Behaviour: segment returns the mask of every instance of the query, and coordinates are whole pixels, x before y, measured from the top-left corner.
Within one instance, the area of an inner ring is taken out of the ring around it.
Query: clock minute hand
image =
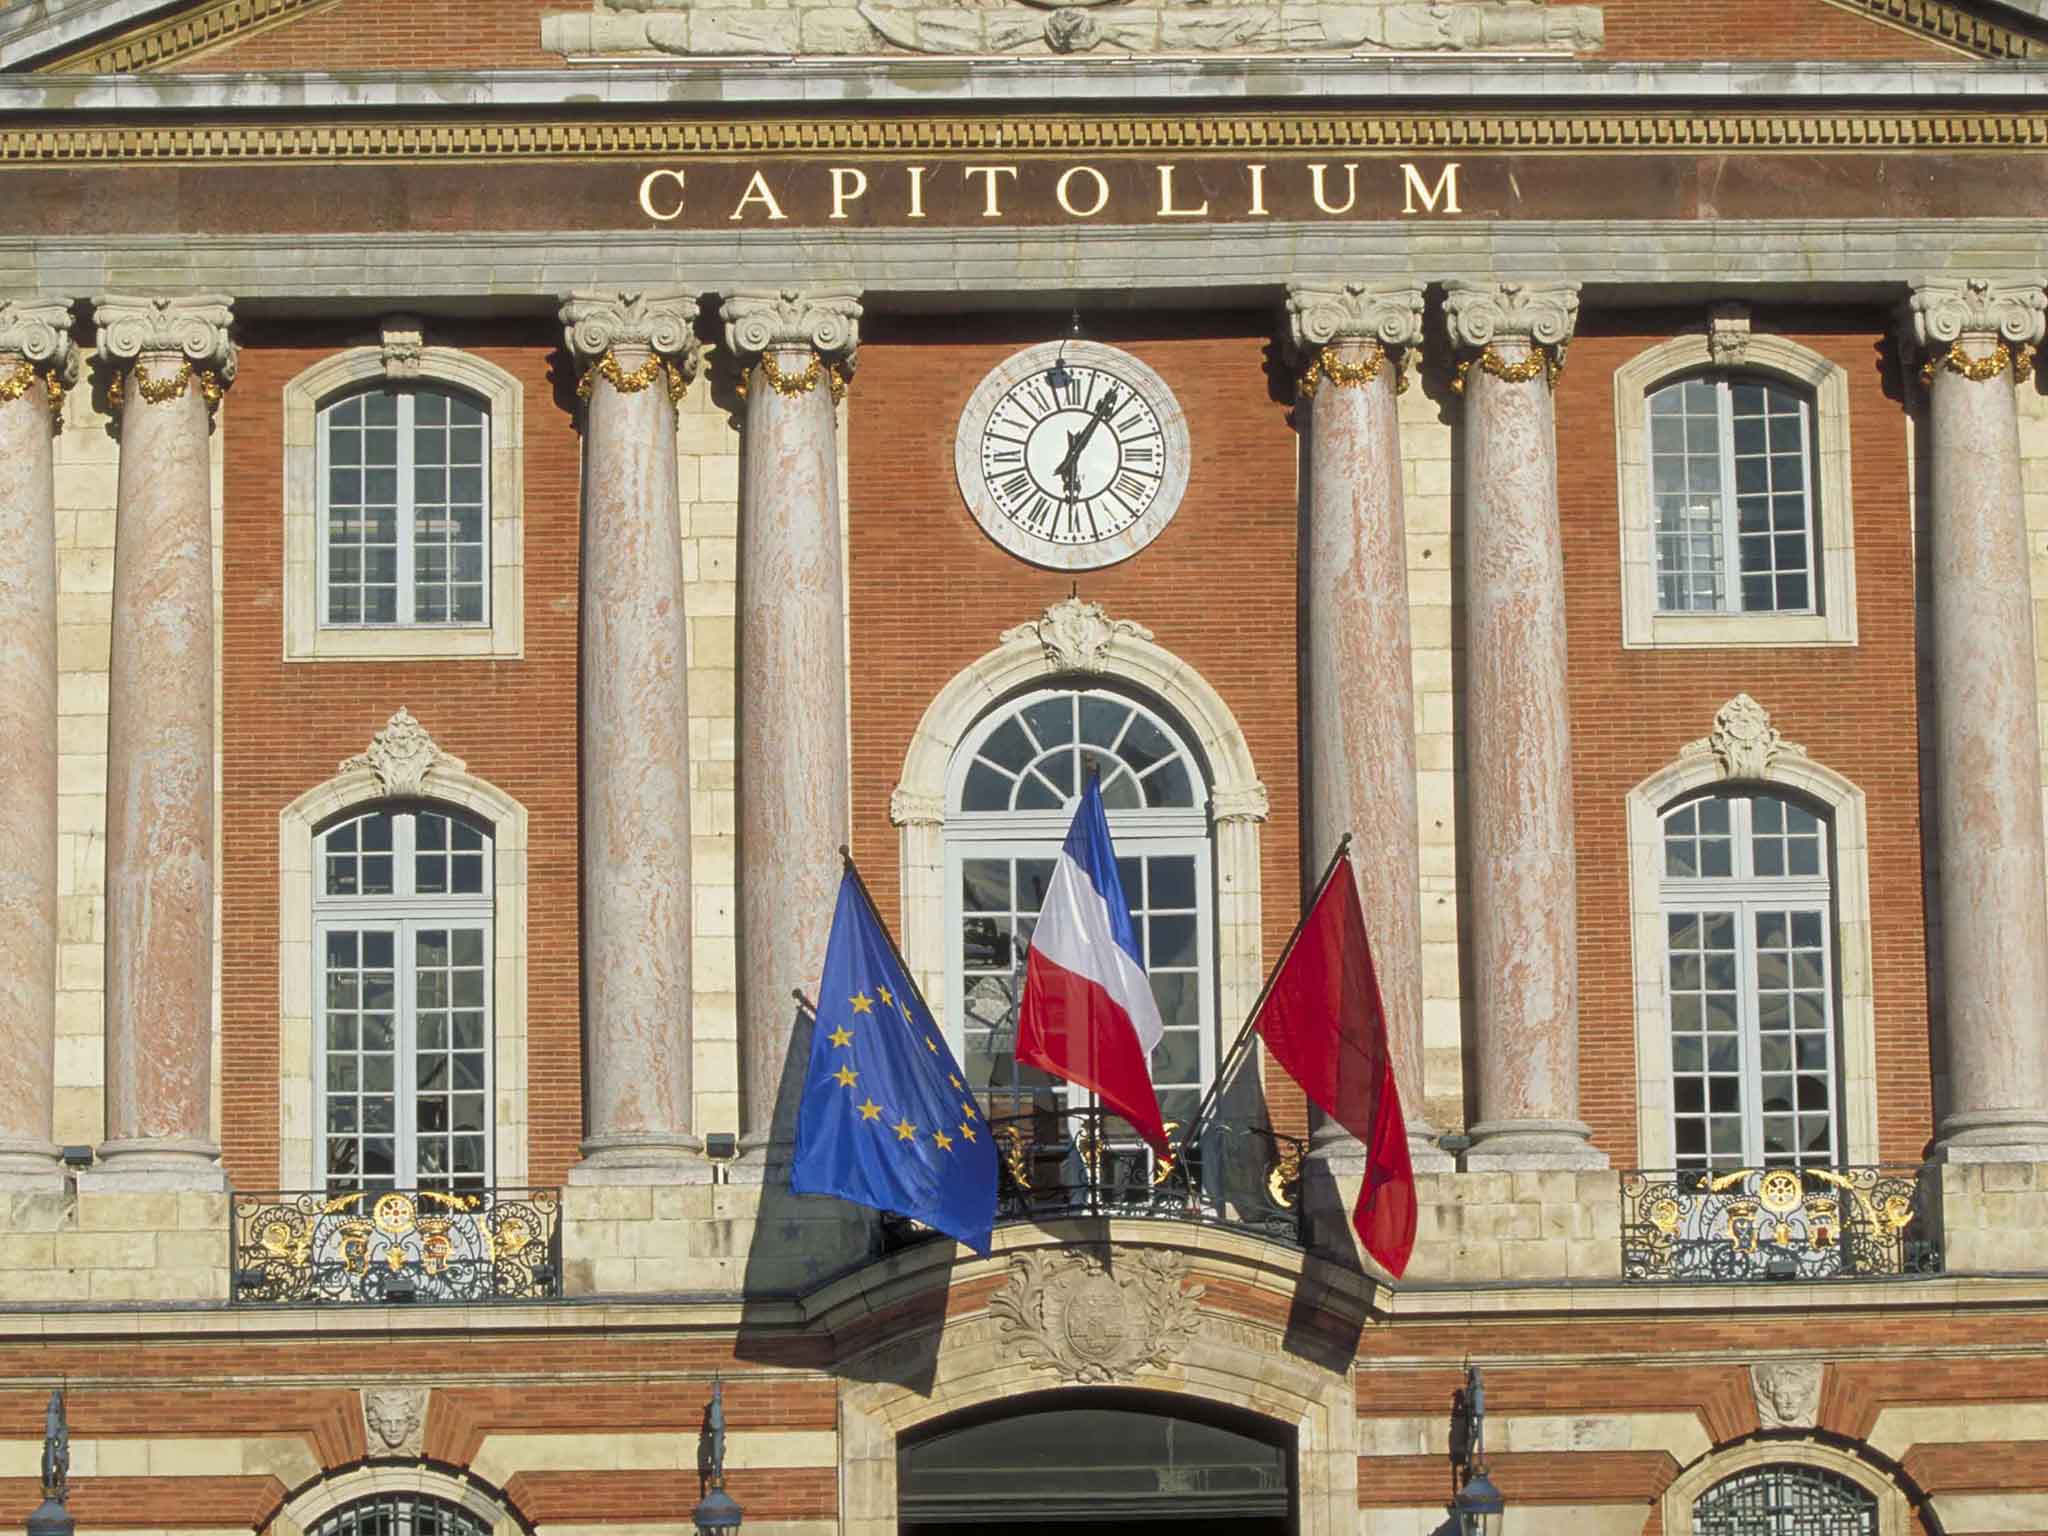
[[[1118,391],[1112,386],[1078,433],[1069,435],[1069,450],[1055,471],[1062,477],[1071,497],[1078,489],[1078,458],[1094,433],[1115,409],[1119,402]]]

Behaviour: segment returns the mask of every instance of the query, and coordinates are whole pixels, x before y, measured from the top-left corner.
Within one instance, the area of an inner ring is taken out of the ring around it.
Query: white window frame
[[[1826,1065],[1830,1143],[1827,1156],[1814,1160],[1795,1150],[1791,1166],[1840,1166],[1845,1160],[1844,1094],[1841,1079],[1840,1011],[1836,999],[1837,944],[1832,875],[1832,830],[1824,813],[1802,805],[1820,823],[1821,874],[1814,876],[1757,876],[1753,867],[1754,800],[1768,796],[1796,806],[1797,799],[1769,786],[1734,785],[1666,807],[1659,822],[1712,799],[1728,803],[1733,875],[1661,878],[1660,905],[1666,919],[1663,963],[1666,1040],[1672,1039],[1672,997],[1669,985],[1668,918],[1680,915],[1732,914],[1736,930],[1738,1043],[1744,1147],[1738,1167],[1764,1167],[1757,962],[1755,916],[1761,912],[1818,911],[1822,921],[1823,994],[1826,1012]],[[1676,1069],[1672,1067],[1669,1144],[1677,1149]]]
[[[1613,374],[1624,644],[1627,648],[1771,647],[1855,645],[1858,638],[1848,373],[1840,364],[1785,337],[1755,331],[1749,335],[1739,367],[1721,369],[1701,332],[1661,342],[1619,366]],[[1809,405],[1809,561],[1819,612],[1658,611],[1656,526],[1647,398],[1666,383],[1707,372],[1758,377],[1804,393]]]
[[[490,629],[493,596],[491,550],[492,491],[490,480],[492,421],[489,402],[468,391],[433,380],[399,380],[381,391],[375,385],[330,396],[320,404],[316,427],[318,503],[317,583],[320,624],[323,629],[383,630],[407,628]],[[391,393],[398,401],[397,444],[397,617],[390,623],[333,620],[331,614],[329,521],[331,516],[330,427],[331,411],[351,399],[381,392]],[[476,620],[421,620],[416,616],[417,508],[413,498],[416,481],[416,400],[423,391],[473,404],[482,414],[483,578],[483,614]]]
[[[493,1187],[496,1176],[496,941],[494,905],[496,846],[489,823],[452,808],[431,803],[393,802],[355,807],[319,830],[314,835],[313,964],[313,1187],[327,1188],[327,1033],[326,943],[330,931],[391,931],[394,936],[395,983],[394,1058],[394,1188],[418,1188],[416,1105],[417,1012],[415,936],[421,928],[479,931],[486,967],[483,990],[484,1104],[482,1187]],[[326,894],[326,836],[336,828],[381,812],[392,816],[394,887],[411,886],[415,875],[416,816],[430,814],[470,823],[484,834],[482,894],[421,895],[397,888],[390,896],[334,896]]]
[[[1661,606],[1663,568],[1659,552],[1657,617],[1708,614],[1791,616],[1820,613],[1823,605],[1821,560],[1816,530],[1816,494],[1812,422],[1814,406],[1810,396],[1771,376],[1740,371],[1723,371],[1672,378],[1650,390],[1645,404],[1661,393],[1696,383],[1707,383],[1714,392],[1719,487],[1714,518],[1721,574],[1721,603],[1714,609],[1667,609]],[[1741,600],[1744,575],[1734,423],[1734,388],[1745,383],[1790,399],[1798,408],[1802,522],[1800,531],[1806,548],[1807,602],[1799,607],[1743,608]],[[1651,413],[1652,515],[1655,519],[1655,415]]]
[[[985,715],[962,737],[948,773],[944,843],[945,1029],[949,1045],[964,1064],[965,970],[958,937],[965,917],[962,887],[964,861],[970,858],[1057,858],[1071,825],[1077,798],[1055,811],[960,812],[967,772],[981,743],[1004,721],[1041,699],[1075,694],[1103,696],[1136,709],[1168,735],[1187,767],[1194,804],[1191,808],[1106,810],[1118,859],[1192,854],[1196,861],[1200,1090],[1207,1091],[1217,1068],[1217,1017],[1215,848],[1202,807],[1209,791],[1202,764],[1183,732],[1146,700],[1120,690],[1057,682],[1011,697]],[[1077,1107],[1064,1085],[1056,1085],[1063,1102]],[[969,1084],[979,1094],[987,1085]]]
[[[394,380],[382,346],[361,346],[326,356],[290,380],[284,388],[284,479],[283,658],[286,662],[517,659],[524,654],[523,512],[524,386],[518,378],[484,359],[452,347],[423,346],[404,379]],[[393,383],[449,388],[479,399],[486,408],[486,622],[331,626],[321,622],[326,611],[324,407],[348,394]]]

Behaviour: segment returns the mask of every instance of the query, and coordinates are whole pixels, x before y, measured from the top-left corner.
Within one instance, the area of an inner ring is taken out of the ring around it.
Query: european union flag
[[[887,935],[851,863],[843,877],[828,944],[806,1085],[800,1106],[791,1188],[798,1194],[830,1195],[922,1222],[988,1254],[998,1185],[994,1143],[958,1065]]]

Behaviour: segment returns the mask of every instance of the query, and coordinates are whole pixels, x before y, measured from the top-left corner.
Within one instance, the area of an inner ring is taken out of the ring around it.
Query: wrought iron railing
[[[1305,1247],[1301,1171],[1306,1143],[1263,1127],[1210,1122],[1184,1159],[1161,1159],[1104,1111],[1071,1109],[988,1115],[1000,1163],[996,1225],[1090,1216],[1195,1221],[1246,1230]],[[889,1221],[884,1228],[892,1247],[926,1235],[915,1224]],[[1169,1135],[1177,1141],[1182,1128],[1168,1121]]]
[[[1770,1167],[1715,1170],[1627,1171],[1621,1175],[1623,1278],[1631,1282],[1682,1283],[1873,1278],[1941,1273],[1942,1265],[1938,1175],[1912,1165],[1823,1168]]]
[[[563,1290],[558,1190],[499,1188],[442,1192],[429,1189],[235,1194],[231,1240],[232,1300],[239,1303],[329,1303],[466,1302],[560,1297]]]

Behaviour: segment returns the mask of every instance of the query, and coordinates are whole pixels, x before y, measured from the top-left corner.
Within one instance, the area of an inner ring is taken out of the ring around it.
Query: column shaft
[[[682,550],[676,452],[676,407],[669,394],[669,364],[644,346],[622,345],[586,375],[588,399],[584,453],[581,588],[581,805],[586,1033],[587,1158],[573,1176],[601,1180],[620,1168],[681,1170],[692,1120],[690,777]]]
[[[0,961],[0,1187],[60,1181],[52,1138],[57,914],[57,630],[51,380],[76,376],[76,354],[64,330],[70,319],[66,304],[0,304],[0,782],[8,787],[0,802]]]
[[[1930,522],[1937,792],[1949,1104],[1940,1131],[1950,1155],[2048,1154],[2048,859],[2044,859],[2036,653],[2014,389],[1993,314],[1977,315],[1943,346],[1929,375],[1932,504]],[[2006,318],[2039,337],[2039,303],[2008,307]]]

